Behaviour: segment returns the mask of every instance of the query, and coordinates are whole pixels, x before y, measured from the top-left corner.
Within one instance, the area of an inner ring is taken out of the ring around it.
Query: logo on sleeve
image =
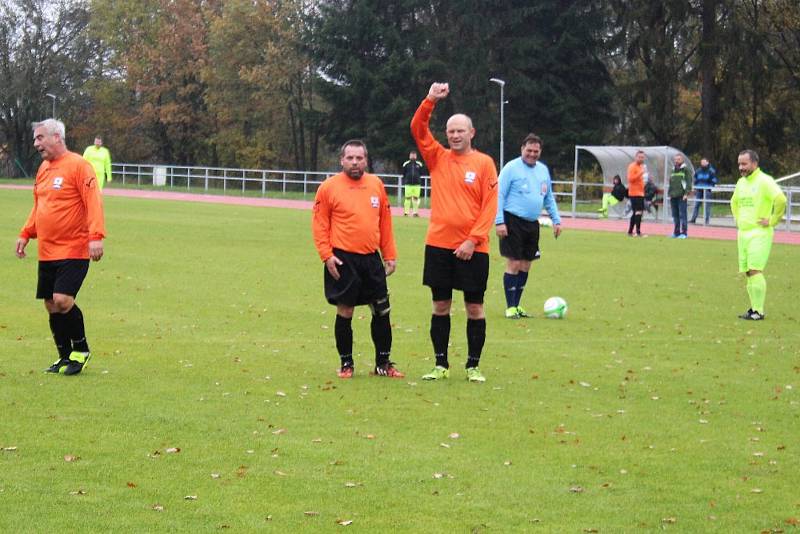
[[[370,198],[371,206],[374,208],[378,208],[380,204],[379,197],[375,196],[371,196]]]
[[[465,173],[465,177],[464,179],[465,183],[471,184],[475,182],[476,177],[476,173],[473,171],[468,171]]]
[[[546,182],[545,182],[541,184],[541,195],[544,196],[547,194],[548,190],[548,186]]]
[[[52,189],[57,190],[58,190],[62,189],[63,185],[64,178],[62,177],[54,177],[53,182]]]

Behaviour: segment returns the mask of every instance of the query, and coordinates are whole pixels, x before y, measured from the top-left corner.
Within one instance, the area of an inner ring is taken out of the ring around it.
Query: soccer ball
[[[547,299],[544,304],[544,308],[543,309],[545,317],[553,319],[560,319],[565,317],[568,310],[568,306],[566,302],[563,298],[555,296]]]

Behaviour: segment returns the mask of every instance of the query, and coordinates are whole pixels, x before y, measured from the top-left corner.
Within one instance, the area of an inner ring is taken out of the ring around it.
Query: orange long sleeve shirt
[[[497,207],[497,173],[493,158],[474,149],[466,155],[456,154],[436,141],[430,130],[429,123],[435,104],[426,98],[422,101],[411,122],[411,133],[430,172],[431,178],[431,217],[425,244],[441,248],[456,249],[467,239],[475,242],[475,251],[489,253],[489,233],[493,226]]]
[[[33,192],[34,204],[27,220],[20,233],[20,237],[27,239],[37,238],[39,261],[49,261],[71,259],[89,259],[88,245],[90,240],[102,240],[105,236],[103,206],[94,171],[90,163],[74,152],[68,152],[54,161],[43,161],[37,173]]]
[[[389,200],[382,182],[376,175],[365,173],[357,181],[342,173],[338,173],[324,181],[317,190],[313,211],[312,232],[316,248],[322,261],[329,259],[333,254],[333,247],[352,253],[367,254],[380,250],[384,260],[395,260],[397,256]]]
[[[644,197],[644,182],[645,166],[644,164],[640,165],[633,161],[627,168],[628,194],[629,197]]]

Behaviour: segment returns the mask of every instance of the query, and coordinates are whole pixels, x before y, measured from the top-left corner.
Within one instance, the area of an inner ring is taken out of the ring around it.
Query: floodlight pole
[[[49,93],[46,93],[46,96],[51,98],[52,100],[52,118],[55,119],[56,117],[56,104],[57,96],[53,94]]]
[[[496,83],[500,88],[500,151],[499,153],[500,169],[502,169],[504,164],[504,106],[505,102],[504,97],[504,86],[506,82],[504,80],[496,78],[490,78],[489,82]]]

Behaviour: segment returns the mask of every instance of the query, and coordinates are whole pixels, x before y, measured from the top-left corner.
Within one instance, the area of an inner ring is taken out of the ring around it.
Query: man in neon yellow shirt
[[[101,136],[96,136],[94,140],[94,145],[91,145],[85,149],[83,157],[90,162],[95,171],[98,183],[98,187],[102,190],[106,181],[112,181],[111,162],[111,158],[109,150],[102,146],[103,142]]]
[[[746,320],[763,320],[765,310],[766,282],[763,271],[767,263],[772,244],[774,229],[785,212],[787,199],[772,177],[766,174],[758,167],[759,159],[758,154],[752,150],[743,150],[738,157],[738,166],[741,177],[738,181],[731,202],[731,209],[738,228],[738,247],[739,271],[747,274],[747,290],[751,304],[750,309],[739,317]]]

